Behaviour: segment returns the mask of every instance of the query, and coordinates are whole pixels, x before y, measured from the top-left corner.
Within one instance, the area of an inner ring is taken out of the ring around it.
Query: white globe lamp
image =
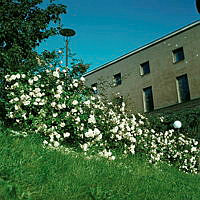
[[[182,124],[181,122],[177,120],[177,121],[174,122],[173,125],[174,128],[179,129],[181,128]]]

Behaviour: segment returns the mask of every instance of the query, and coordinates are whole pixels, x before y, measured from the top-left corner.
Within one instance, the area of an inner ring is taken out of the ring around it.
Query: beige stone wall
[[[159,109],[165,107],[174,105],[178,103],[177,87],[176,82],[176,77],[187,74],[189,85],[191,99],[195,99],[200,97],[200,22],[199,24],[184,30],[166,39],[165,37],[147,46],[140,51],[136,51],[120,60],[119,59],[115,62],[105,65],[105,67],[95,71],[85,76],[86,82],[89,86],[97,82],[99,86],[103,82],[107,82],[111,83],[115,74],[121,73],[122,77],[122,84],[115,87],[110,87],[106,84],[104,93],[111,96],[119,91],[121,97],[122,95],[131,109],[142,112],[144,111],[143,98],[143,88],[151,86],[153,91],[154,108]],[[182,46],[184,50],[185,59],[177,63],[173,63],[173,55],[172,51]],[[145,75],[141,76],[140,71],[140,64],[149,61],[150,65],[150,73]]]

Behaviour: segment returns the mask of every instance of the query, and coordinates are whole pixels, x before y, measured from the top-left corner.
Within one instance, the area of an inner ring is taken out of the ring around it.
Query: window
[[[190,94],[188,81],[187,74],[177,77],[177,83],[178,97],[179,103],[189,101],[190,99]]]
[[[121,78],[121,73],[117,73],[119,74],[115,74],[114,77],[115,82],[115,86],[121,85],[122,81]]]
[[[94,94],[98,94],[97,85],[97,83],[95,83],[91,85],[91,87],[93,91]]]
[[[118,105],[119,106],[121,106],[123,102],[123,96],[119,96],[121,97],[117,97],[114,99],[114,103]]]
[[[154,105],[153,100],[152,87],[150,86],[151,87],[144,88],[143,91],[144,108],[145,113],[146,112],[149,112],[154,110]]]
[[[182,47],[180,48],[179,48],[175,50],[173,50],[173,59],[174,63],[176,63],[182,60],[184,60],[185,56],[184,58],[184,54],[183,47]]]
[[[150,68],[149,61],[146,62],[141,64],[140,67],[141,65],[140,69],[141,75],[144,75],[150,73]]]

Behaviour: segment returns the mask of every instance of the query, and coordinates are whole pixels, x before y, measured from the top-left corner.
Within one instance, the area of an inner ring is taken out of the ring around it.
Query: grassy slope
[[[69,154],[65,155],[55,151],[46,150],[42,148],[37,137],[31,137],[23,138],[6,135],[6,131],[1,130],[0,137],[0,200],[14,199],[61,200],[105,200],[157,200],[200,200],[200,175],[187,175],[165,165],[161,166],[157,169],[149,165],[143,161],[137,158],[131,158],[112,161],[98,160],[94,159],[90,160],[83,159],[82,155],[76,154]]]

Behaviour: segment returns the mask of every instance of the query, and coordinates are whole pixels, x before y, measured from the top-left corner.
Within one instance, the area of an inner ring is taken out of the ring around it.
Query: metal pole
[[[66,67],[68,67],[68,37],[66,37]]]

